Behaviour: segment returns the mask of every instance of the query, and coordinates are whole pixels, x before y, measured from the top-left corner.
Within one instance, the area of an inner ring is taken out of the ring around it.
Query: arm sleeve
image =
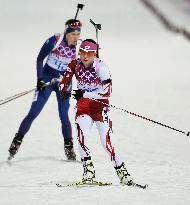
[[[84,98],[95,99],[108,99],[111,95],[112,84],[111,82],[104,85],[101,85],[99,89],[96,91],[88,92],[86,90],[83,96]]]
[[[43,76],[43,62],[44,60],[48,55],[54,47],[57,41],[55,36],[53,36],[48,39],[46,41],[41,48],[37,58],[36,69],[37,67],[37,78],[42,78]]]
[[[107,99],[111,96],[112,86],[112,82],[109,70],[107,66],[101,61],[100,61],[98,66],[98,70],[97,73],[101,80],[101,84],[98,89],[98,90],[93,91],[89,92],[85,91],[84,95],[83,96],[84,98],[97,99]]]
[[[61,93],[67,92],[70,91],[70,83],[75,72],[75,69],[77,64],[77,60],[72,60],[70,64],[68,66],[65,72],[59,85],[59,89]]]

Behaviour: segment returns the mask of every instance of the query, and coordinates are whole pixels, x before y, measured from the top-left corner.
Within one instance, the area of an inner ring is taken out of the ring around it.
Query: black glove
[[[37,81],[37,89],[38,91],[42,91],[45,87],[44,88],[45,83],[42,78],[39,78]]]
[[[76,93],[72,94],[76,100],[78,100],[82,98],[83,98],[84,91],[81,89],[77,89],[79,90],[74,90],[74,92]]]
[[[65,91],[63,92],[61,92],[62,99],[65,100],[69,98],[70,96],[71,98],[71,92]]]

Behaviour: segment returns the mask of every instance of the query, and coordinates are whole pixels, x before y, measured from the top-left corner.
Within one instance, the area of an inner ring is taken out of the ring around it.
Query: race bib
[[[68,65],[71,61],[73,59],[64,58],[66,57],[59,58],[55,56],[51,55],[51,57],[50,55],[47,61],[47,64],[52,68],[59,71],[65,71]]]

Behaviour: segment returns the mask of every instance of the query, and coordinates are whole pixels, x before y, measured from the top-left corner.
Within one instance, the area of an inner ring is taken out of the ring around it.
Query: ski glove
[[[42,91],[45,87],[44,88],[45,83],[42,78],[39,78],[37,81],[37,89],[38,91]]]
[[[76,100],[78,100],[82,98],[83,98],[84,91],[81,89],[77,89],[79,90],[74,90],[75,93],[72,94]]]

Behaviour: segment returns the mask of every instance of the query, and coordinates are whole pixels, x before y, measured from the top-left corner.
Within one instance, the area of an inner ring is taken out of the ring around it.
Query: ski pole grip
[[[82,10],[84,6],[84,4],[82,4],[78,3],[77,8]]]
[[[84,4],[78,4],[77,7],[77,11],[75,15],[75,18],[74,19],[76,20],[78,15],[79,9],[82,10],[84,6]]]

